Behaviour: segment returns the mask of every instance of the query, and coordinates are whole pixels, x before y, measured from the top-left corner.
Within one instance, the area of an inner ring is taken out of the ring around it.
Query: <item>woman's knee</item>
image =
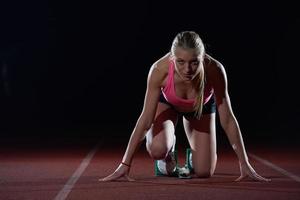
[[[195,175],[199,178],[208,178],[212,177],[212,176],[214,173],[214,169],[212,168],[208,169],[194,169]]]
[[[168,147],[165,145],[164,145],[161,143],[155,142],[150,143],[152,144],[147,145],[147,150],[149,154],[153,159],[158,160],[164,159],[167,155],[169,151]]]
[[[198,166],[192,166],[194,167],[194,171],[197,177],[202,178],[208,178],[212,176],[213,176],[214,173],[216,168],[217,157],[216,155],[213,159],[213,160],[210,164],[210,165],[204,167]]]
[[[174,132],[168,132],[167,130],[163,130],[156,134],[153,133],[153,126],[148,132],[146,136],[146,148],[149,154],[152,158],[157,160],[164,159],[168,154],[171,149],[175,143],[175,139]]]
[[[170,144],[175,142],[171,141],[167,141],[170,140],[164,137],[163,138],[164,133],[160,133],[160,135],[155,137],[154,138],[149,135],[147,136],[149,137],[146,142],[146,148],[149,154],[152,158],[156,160],[160,160],[166,158],[169,152],[172,147]],[[149,133],[147,134],[152,134],[150,133]]]

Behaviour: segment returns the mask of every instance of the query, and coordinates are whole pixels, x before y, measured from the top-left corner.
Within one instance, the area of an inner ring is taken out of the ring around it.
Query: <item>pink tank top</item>
[[[175,91],[174,76],[174,72],[175,68],[174,63],[171,59],[169,67],[167,80],[166,84],[164,88],[162,88],[162,92],[165,98],[168,102],[176,107],[178,107],[192,110],[194,106],[195,100],[196,99],[184,99],[177,96],[176,95]],[[205,84],[204,93],[204,104],[206,104],[210,99],[213,95],[213,88],[207,83]]]

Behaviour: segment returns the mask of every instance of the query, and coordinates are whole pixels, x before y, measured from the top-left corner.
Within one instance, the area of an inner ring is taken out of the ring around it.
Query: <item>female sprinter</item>
[[[217,161],[216,146],[216,130],[215,125],[216,109],[219,114],[221,125],[225,132],[233,149],[238,157],[241,176],[235,180],[239,181],[249,178],[258,181],[267,181],[271,180],[261,176],[254,170],[249,162],[244,145],[241,132],[237,121],[232,110],[230,100],[228,93],[226,72],[222,64],[205,52],[204,44],[198,34],[193,31],[185,31],[177,34],[172,44],[170,52],[165,55],[153,64],[148,73],[147,86],[144,102],[143,109],[130,138],[126,151],[120,164],[116,170],[110,175],[99,181],[111,181],[123,177],[130,181],[129,173],[131,164],[134,154],[146,137],[146,148],[152,158],[156,160],[161,173],[168,176],[174,173],[176,166],[176,162],[174,162],[174,149],[176,137],[174,133],[178,117],[182,116],[184,128],[188,139],[192,154],[191,166],[195,175],[200,178],[206,178],[211,177],[214,173]]]

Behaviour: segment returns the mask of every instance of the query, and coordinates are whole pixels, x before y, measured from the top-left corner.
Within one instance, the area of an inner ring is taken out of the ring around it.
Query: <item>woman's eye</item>
[[[178,61],[178,64],[183,65],[185,63],[182,61]]]

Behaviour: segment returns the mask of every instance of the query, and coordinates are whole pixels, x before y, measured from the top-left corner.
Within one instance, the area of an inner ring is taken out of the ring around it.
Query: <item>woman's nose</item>
[[[192,65],[187,63],[185,66],[185,71],[189,71],[187,72],[192,71]]]

